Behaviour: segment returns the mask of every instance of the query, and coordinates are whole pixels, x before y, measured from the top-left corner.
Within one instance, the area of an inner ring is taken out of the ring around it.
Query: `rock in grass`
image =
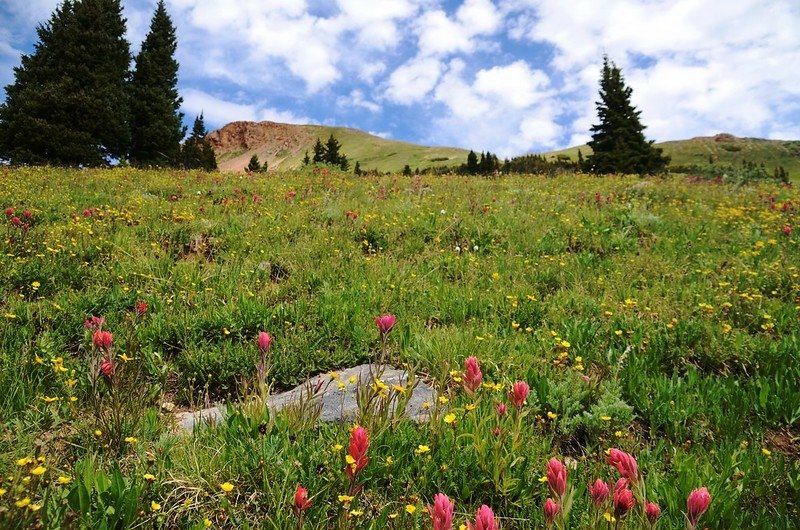
[[[403,398],[408,400],[405,407],[405,416],[414,421],[425,421],[428,417],[428,408],[436,405],[436,391],[427,383],[418,378],[414,378],[413,384],[409,386],[409,374],[405,371],[386,365],[373,365],[365,364],[336,372],[317,375],[305,383],[289,391],[268,396],[268,406],[275,411],[307,401],[310,395],[314,394],[307,406],[319,408],[319,420],[329,422],[347,421],[357,416],[358,405],[356,396],[359,388],[369,387],[371,391],[378,375],[392,401],[391,410],[395,411],[399,392],[396,387],[404,389]],[[224,406],[216,406],[201,410],[177,413],[175,419],[179,430],[191,432],[197,423],[203,421],[214,423],[222,420],[225,412]]]

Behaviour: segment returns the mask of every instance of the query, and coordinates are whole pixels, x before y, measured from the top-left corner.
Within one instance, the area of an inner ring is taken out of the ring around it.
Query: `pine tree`
[[[632,88],[626,86],[620,69],[605,55],[599,93],[600,101],[596,102],[600,124],[591,126],[592,140],[588,143],[593,152],[586,160],[586,165],[589,170],[596,173],[617,173],[650,174],[664,172],[670,158],[663,156],[661,148],[655,148],[652,141],[647,141],[643,133],[645,126],[640,123],[640,114],[631,103]]]
[[[314,152],[313,161],[315,163],[325,163],[326,150],[319,137],[313,148],[313,154]]]
[[[346,155],[340,152],[342,146],[332,133],[325,145],[324,163],[340,167],[343,171],[347,171],[349,164]]]
[[[258,157],[255,153],[251,158],[248,164],[245,168],[246,171],[251,172],[257,172],[261,171],[262,167]]]
[[[309,156],[308,151],[305,151],[305,153],[304,157],[302,161],[303,166],[306,166],[310,164],[310,160]]]
[[[195,120],[193,127],[191,136],[184,143],[182,150],[182,159],[183,167],[187,169],[204,169],[208,171],[216,170],[217,166],[214,152],[209,141],[206,139],[207,131],[205,127],[203,113],[201,113]]]
[[[186,133],[186,127],[182,125],[183,115],[179,110],[182,102],[177,90],[178,64],[174,57],[177,47],[175,28],[165,8],[164,0],[160,0],[152,18],[149,31],[136,58],[136,65],[130,86],[131,100],[131,139],[130,160],[132,164],[140,166],[150,166],[173,167],[180,165],[180,142]]]
[[[361,175],[362,173],[362,172],[359,161],[356,161],[354,168],[354,174],[357,175]]]
[[[475,152],[471,150],[467,156],[466,169],[467,174],[476,174],[479,169],[479,165],[478,158]]]
[[[0,156],[18,164],[103,165],[126,156],[130,140],[127,84],[130,61],[129,44],[125,38],[126,26],[119,0],[64,1],[53,13],[49,21],[37,28],[39,40],[32,55],[23,56],[21,66],[15,68],[15,83],[6,87],[6,101],[0,107]]]

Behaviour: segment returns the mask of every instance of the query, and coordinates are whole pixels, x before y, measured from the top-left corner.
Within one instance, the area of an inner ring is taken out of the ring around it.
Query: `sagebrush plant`
[[[797,440],[800,417],[798,307],[800,303],[796,187],[770,183],[734,185],[676,177],[648,181],[626,176],[501,177],[365,176],[357,178],[335,170],[286,173],[279,178],[171,171],[0,168],[0,207],[6,210],[0,256],[0,449],[0,525],[21,527],[290,528],[435,528],[499,524],[505,530],[559,526],[567,528],[794,527],[800,481]],[[316,387],[307,386],[302,401],[280,412],[268,409],[265,399],[330,371],[382,360],[412,373],[399,390],[382,380],[378,368],[359,390],[359,414],[341,424],[320,422]],[[225,417],[215,426],[199,425],[191,435],[175,434],[172,411],[225,400]],[[350,437],[359,426],[368,433],[367,463],[351,478],[347,473]],[[423,381],[437,390],[416,424],[404,411],[404,404]],[[613,448],[635,460],[640,478],[616,489],[620,473],[607,463]],[[106,318],[101,330],[112,335],[109,349],[84,326],[93,316]],[[396,315],[390,331],[383,334],[375,316]]]

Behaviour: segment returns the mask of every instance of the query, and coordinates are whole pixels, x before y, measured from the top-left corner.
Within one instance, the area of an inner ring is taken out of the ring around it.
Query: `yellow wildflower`
[[[156,512],[160,510],[161,510],[161,505],[154,500],[152,500],[150,505],[151,509],[152,512]]]
[[[234,485],[229,482],[224,482],[224,483],[220,485],[220,487],[223,491],[223,492],[227,493],[231,492],[234,488]]]
[[[43,466],[39,465],[31,471],[31,474],[35,476],[40,476],[42,475],[46,472],[47,468]]]
[[[408,504],[405,508],[405,511],[410,514],[414,514],[416,510],[417,509],[415,505]]]
[[[426,445],[419,445],[415,452],[418,455],[424,454],[430,452],[430,447]]]

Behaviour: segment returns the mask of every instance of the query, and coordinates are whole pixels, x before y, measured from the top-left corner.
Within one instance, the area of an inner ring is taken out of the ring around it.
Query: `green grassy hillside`
[[[693,164],[706,166],[713,162],[717,164],[731,164],[739,167],[744,160],[758,164],[764,163],[770,170],[780,165],[786,169],[793,180],[800,179],[800,141],[769,140],[754,138],[740,138],[727,134],[719,134],[712,137],[698,137],[690,139],[657,143],[671,159],[671,166],[677,166]],[[546,153],[547,157],[565,155],[577,160],[578,150],[585,156],[592,152],[588,145],[583,145]]]
[[[341,144],[343,153],[347,156],[352,168],[358,160],[362,169],[400,172],[406,164],[412,169],[446,165],[457,165],[465,162],[468,150],[449,147],[432,147],[381,138],[353,128],[310,125],[290,125],[265,122],[260,124],[237,122],[212,133],[212,137],[220,139],[215,147],[220,169],[230,171],[241,171],[254,154],[268,163],[270,169],[287,170],[299,168],[306,152],[312,155],[313,146],[318,138],[324,143],[332,133]]]

